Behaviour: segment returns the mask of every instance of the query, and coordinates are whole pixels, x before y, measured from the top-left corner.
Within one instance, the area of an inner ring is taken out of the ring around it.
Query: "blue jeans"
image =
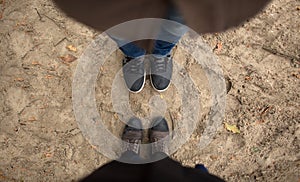
[[[169,54],[170,53],[172,49],[183,35],[188,31],[188,28],[185,26],[177,24],[162,24],[160,32],[157,38],[154,43],[154,47],[152,53],[153,54],[157,57],[163,57]],[[125,41],[114,37],[110,37],[119,45],[120,50],[127,56],[129,57],[136,58],[142,56],[146,54],[146,51],[138,46],[131,42],[124,45]],[[184,21],[177,8],[173,5],[171,5],[168,10],[168,13],[166,19],[177,22],[177,23],[184,24]],[[162,37],[164,37],[164,40],[170,40],[170,42],[164,41],[163,42]]]

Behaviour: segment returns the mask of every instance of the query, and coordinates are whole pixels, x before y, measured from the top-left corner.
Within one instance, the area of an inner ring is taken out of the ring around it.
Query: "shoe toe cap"
[[[164,119],[166,118],[159,117],[155,119],[152,126],[154,126],[150,129],[153,130],[157,131],[168,132],[169,130],[169,128],[166,120]]]
[[[142,89],[144,82],[144,78],[140,78],[136,80],[133,84],[129,85],[128,85],[131,91],[136,92],[140,91]]]
[[[158,75],[152,75],[152,83],[154,87],[158,90],[162,90],[166,89],[169,85],[170,83],[170,79],[168,79]]]
[[[142,125],[141,120],[135,117],[131,118],[127,123],[127,126],[132,128],[138,130],[142,129]]]

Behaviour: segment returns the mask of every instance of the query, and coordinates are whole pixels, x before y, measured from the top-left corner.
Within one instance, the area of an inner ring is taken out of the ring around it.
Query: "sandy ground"
[[[110,160],[94,149],[83,136],[76,123],[72,109],[72,78],[78,61],[68,63],[59,57],[69,54],[79,58],[87,46],[99,33],[66,17],[48,0],[0,0],[0,125],[0,181],[76,181]],[[171,156],[185,165],[193,167],[196,163],[204,163],[210,171],[229,181],[300,181],[299,151],[300,119],[300,0],[275,0],[260,14],[253,19],[239,27],[222,33],[203,35],[203,38],[215,53],[226,77],[228,89],[225,122],[236,125],[241,132],[235,134],[221,127],[211,144],[202,151],[196,147],[204,127],[200,124],[187,143]],[[101,69],[106,75],[99,75],[96,90],[99,111],[104,118],[109,129],[116,134],[120,133],[121,127],[113,111],[109,95],[114,72],[120,68],[121,53],[113,54],[108,64]],[[193,59],[188,57],[178,48],[175,53],[176,60],[181,61],[192,77],[200,92],[205,93],[205,76],[198,65],[189,63]],[[140,116],[146,116],[150,110],[146,103],[151,96],[156,94],[148,80],[145,88],[139,95],[130,95],[133,110]],[[172,107],[168,108],[170,113],[176,114],[181,104],[172,86],[163,96]],[[211,106],[207,103],[202,104],[203,112],[199,120],[202,121]],[[73,45],[78,51],[74,52],[67,49],[67,45]]]

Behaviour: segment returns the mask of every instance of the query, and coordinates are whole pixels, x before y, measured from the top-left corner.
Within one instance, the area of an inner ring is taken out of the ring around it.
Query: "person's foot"
[[[154,154],[157,152],[162,152],[166,154],[169,154],[168,144],[170,139],[169,138],[165,138],[169,135],[169,128],[166,120],[165,119],[165,118],[160,117],[155,119],[150,130],[149,135],[150,143],[151,141],[152,154]]]
[[[142,133],[143,135],[142,128],[142,124],[140,119],[134,117],[130,119],[125,127],[123,132],[122,139],[124,142],[123,148],[123,152],[130,151],[132,151],[136,153],[137,154],[139,154],[140,150],[140,145],[142,141]]]
[[[145,76],[144,61],[144,56],[138,57],[139,58],[134,58],[128,57],[126,56],[123,60],[123,73],[125,82],[130,92],[136,93],[140,92],[143,88],[145,83],[146,74]]]
[[[171,55],[167,55],[167,56],[160,58],[156,58],[154,55],[152,60],[151,58],[150,66],[151,72],[151,73],[150,77],[152,85],[156,91],[162,92],[165,91],[169,87],[172,75],[173,69],[173,61]]]

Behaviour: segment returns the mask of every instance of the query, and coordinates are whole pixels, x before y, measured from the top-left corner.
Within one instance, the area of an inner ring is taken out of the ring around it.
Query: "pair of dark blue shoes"
[[[152,56],[146,57],[150,59],[150,77],[151,83],[154,89],[160,92],[166,91],[169,86],[171,81],[171,80],[173,68],[173,61],[171,55],[168,55],[163,57],[157,58],[159,57]],[[146,75],[145,66],[144,61],[145,63],[145,56],[142,56],[137,58],[125,57],[123,60],[123,73],[125,82],[130,92],[136,93],[140,92],[143,88],[145,84]]]

